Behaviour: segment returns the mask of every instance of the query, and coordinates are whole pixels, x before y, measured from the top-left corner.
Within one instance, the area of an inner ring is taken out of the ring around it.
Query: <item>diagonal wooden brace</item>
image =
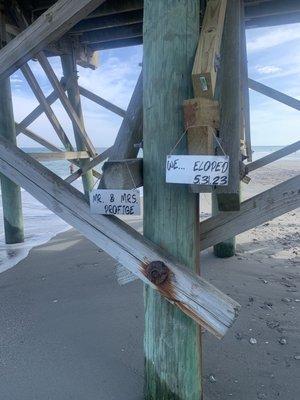
[[[100,215],[92,216],[82,193],[66,183],[15,146],[0,138],[0,172],[22,187],[47,207],[75,228],[90,240],[105,251],[152,288],[157,290],[172,303],[219,338],[223,337],[237,317],[240,305],[196,274],[179,263],[162,249],[148,240],[116,217]]]

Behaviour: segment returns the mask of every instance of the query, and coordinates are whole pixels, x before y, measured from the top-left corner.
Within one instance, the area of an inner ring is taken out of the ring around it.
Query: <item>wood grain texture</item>
[[[0,50],[0,79],[10,75],[36,54],[50,43],[60,37],[82,19],[93,11],[106,0],[59,0],[27,28]]]
[[[192,0],[145,0],[144,5],[144,56],[143,61],[144,91],[144,145],[143,149],[144,159],[144,235],[169,252],[187,266],[186,271],[199,272],[198,246],[199,242],[198,220],[199,214],[197,195],[190,193],[185,185],[165,184],[165,165],[166,157],[184,131],[184,122],[182,108],[183,101],[192,97],[191,73],[199,32],[199,3]],[[199,400],[201,396],[201,344],[199,327],[178,310],[174,309],[167,301],[149,287],[145,287],[145,332],[144,341],[145,363],[145,390],[144,399],[149,400],[159,399],[170,400]],[[177,154],[187,154],[187,142],[185,136],[176,148]]]
[[[89,154],[85,151],[80,151],[68,152],[61,151],[57,152],[53,152],[49,153],[45,152],[27,153],[37,161],[49,161],[62,160],[83,159],[89,158]]]
[[[116,217],[101,215],[92,215],[83,194],[72,186],[68,184],[41,164],[33,159],[14,145],[3,139],[0,139],[0,172],[21,186],[43,204],[101,248],[145,282],[165,296],[175,305],[179,307],[192,318],[206,327],[219,337],[223,336],[236,318],[239,305],[234,301],[178,262],[171,256]],[[149,262],[159,260],[165,263],[170,271],[167,281],[161,285],[155,285],[147,278],[146,269]]]
[[[221,41],[222,37],[225,15],[227,0],[209,0],[207,4],[204,17],[199,41],[195,57],[192,73],[192,78],[195,97],[206,97],[212,99],[214,98],[218,66],[219,62]],[[204,78],[205,85],[200,84],[202,79]]]
[[[274,218],[299,207],[300,205],[300,175],[296,176],[241,203],[241,207],[240,211],[234,212],[224,212],[217,215],[200,223],[200,248],[203,250],[221,241],[226,240]]]
[[[218,187],[216,191],[218,202],[218,207],[220,211],[238,211],[240,207],[240,166],[241,154],[240,143],[242,122],[241,105],[241,73],[240,69],[241,61],[241,9],[242,5],[241,0],[227,2],[226,14],[222,41],[220,79],[220,131],[219,135],[222,146],[225,152],[229,157],[229,181],[227,186]],[[221,150],[218,147],[218,154],[222,154]]]
[[[136,159],[131,159],[108,161],[104,164],[103,169],[103,176],[104,184],[105,188],[110,189],[132,189],[137,188],[143,186],[143,159],[139,158],[134,158]]]

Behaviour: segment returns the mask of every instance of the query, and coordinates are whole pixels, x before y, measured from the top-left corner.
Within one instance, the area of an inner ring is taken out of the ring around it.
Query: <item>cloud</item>
[[[259,73],[264,74],[273,74],[277,72],[281,72],[282,70],[283,69],[277,66],[271,65],[261,66],[257,65],[255,68]]]
[[[255,32],[248,31],[247,36],[248,38],[247,43],[247,47],[248,53],[253,53],[272,48],[279,45],[296,40],[300,40],[300,24],[296,24],[292,25],[289,25],[282,27],[263,28],[255,29]]]

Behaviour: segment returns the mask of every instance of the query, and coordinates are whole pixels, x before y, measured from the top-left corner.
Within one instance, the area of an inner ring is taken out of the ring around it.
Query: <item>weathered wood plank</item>
[[[249,78],[248,83],[249,81],[249,88],[264,95],[280,102],[299,111],[300,111],[300,100],[298,100],[281,92],[274,89],[254,80]]]
[[[79,33],[88,32],[94,30],[99,30],[103,29],[129,25],[138,23],[142,23],[143,19],[143,10],[136,10],[129,13],[128,12],[106,16],[99,17],[95,18],[92,18],[81,21],[77,24],[71,29],[70,33]]]
[[[16,130],[17,135],[25,128],[29,126],[32,123],[44,112],[44,108],[40,105],[39,104],[36,108],[21,121],[17,123]],[[57,94],[54,90],[50,95],[46,97],[46,100],[49,105],[53,104],[58,98]],[[62,86],[65,88],[65,85]]]
[[[33,92],[43,109],[55,131],[63,144],[68,151],[72,151],[74,150],[72,145],[64,131],[62,127],[54,113],[47,101],[46,98],[28,64],[24,64],[21,68],[22,73],[28,82]]]
[[[109,156],[112,149],[112,147],[110,147],[103,152],[87,163],[81,168],[76,171],[64,180],[67,181],[65,182],[71,183],[86,173],[91,169],[107,159]],[[101,178],[101,174],[99,174],[98,178]]]
[[[276,151],[266,156],[256,160],[246,165],[246,169],[249,173],[250,172],[269,164],[286,156],[299,150],[300,150],[300,141],[298,141],[294,143]]]
[[[144,96],[143,100],[144,118],[143,150],[144,164],[144,235],[180,259],[186,266],[188,272],[199,273],[199,205],[198,196],[190,192],[187,185],[177,185],[167,184],[165,178],[165,167],[166,157],[177,142],[182,137],[176,149],[177,154],[186,154],[187,150],[186,136],[181,137],[184,130],[184,121],[182,107],[184,100],[192,97],[191,71],[199,34],[199,2],[192,0],[144,0],[144,36],[143,59]],[[145,331],[144,342],[145,364],[145,400],[159,399],[170,400],[198,400],[202,397],[201,332],[197,326],[150,288],[145,287]]]
[[[53,41],[59,38],[73,26],[101,5],[106,0],[59,0],[50,8],[36,20],[26,29],[15,38],[7,44],[4,48],[0,50],[0,79],[9,76],[36,54]]]
[[[209,247],[255,227],[261,224],[299,207],[300,205],[300,175],[298,175],[241,203],[241,207],[239,211],[235,212],[223,212],[200,223],[200,249],[203,250]]]
[[[43,146],[48,149],[52,151],[57,152],[62,151],[62,150],[58,148],[58,147],[46,140],[44,138],[37,134],[33,132],[29,129],[24,127],[20,128],[19,124],[15,122],[16,128],[19,132],[20,133],[22,133],[31,139],[35,141]]]
[[[123,120],[113,146],[111,150],[109,160],[111,161],[115,160],[130,159],[136,158],[139,149],[133,145],[141,142],[143,137],[143,104],[142,100],[143,86],[143,81],[142,74],[140,74],[131,99],[127,109],[126,114]],[[103,175],[98,188],[105,188],[105,186],[108,182]]]
[[[192,78],[195,97],[206,97],[212,99],[214,98],[218,66],[220,55],[220,49],[224,23],[227,0],[209,0],[207,4],[201,30],[200,37],[195,57],[192,73]]]
[[[89,158],[89,154],[85,151],[76,151],[70,152],[58,151],[60,152],[55,152],[47,153],[45,152],[27,153],[37,161],[48,161],[65,160],[84,159]]]
[[[95,148],[84,128],[83,120],[78,116],[65,92],[57,77],[44,53],[40,52],[37,56],[37,58],[51,84],[56,92],[65,110],[70,118],[73,125],[76,131],[76,135],[80,135],[82,141],[85,145],[91,156],[95,156],[96,152]]]
[[[241,155],[240,142],[242,122],[241,121],[241,75],[240,71],[241,47],[241,10],[242,4],[241,0],[227,2],[226,13],[222,43],[220,78],[220,130],[219,137],[224,151],[229,157],[229,181],[227,186],[218,187],[216,191],[218,202],[219,211],[237,211],[240,207],[240,167]],[[222,154],[221,149],[218,147],[218,154]]]
[[[92,51],[96,51],[109,49],[120,48],[131,46],[135,46],[140,45],[143,43],[143,35],[133,38],[124,39],[108,41],[106,42],[96,43],[88,45],[88,48],[92,50]]]
[[[113,28],[110,28],[92,31],[83,33],[80,39],[81,43],[89,45],[90,44],[100,43],[109,41],[125,39],[140,37],[142,34],[142,23],[138,23],[130,25]]]
[[[131,159],[108,161],[103,165],[103,185],[108,189],[130,189],[137,188],[143,186],[143,159],[139,158]]]
[[[47,207],[78,230],[90,240],[113,257],[141,279],[145,283],[157,290],[191,317],[219,337],[223,336],[236,318],[239,305],[234,301],[197,275],[180,264],[162,250],[119,219],[102,215],[91,216],[89,206],[86,202],[83,194],[67,183],[15,146],[0,138],[0,171],[21,186]],[[167,278],[163,284],[153,284],[148,277],[147,266],[154,260],[159,260],[166,264],[170,272]]]
[[[185,100],[183,104],[184,115],[185,127],[187,129],[191,127],[200,126],[209,126],[219,130],[220,128],[220,112],[219,105],[217,101],[205,98],[195,98],[193,99]]]
[[[81,86],[79,86],[79,90],[81,95],[94,102],[114,113],[122,117],[125,117],[126,113],[126,111],[110,102],[106,100],[85,88]]]

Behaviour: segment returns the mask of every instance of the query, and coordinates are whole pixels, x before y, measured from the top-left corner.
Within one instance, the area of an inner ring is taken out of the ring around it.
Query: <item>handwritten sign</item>
[[[126,190],[116,189],[112,190],[108,189],[98,189],[90,191],[90,205],[91,213],[97,214],[116,215],[140,215],[140,194],[139,190]]]
[[[228,184],[229,160],[229,156],[193,155],[168,155],[166,162],[166,183],[173,183],[192,184],[201,185],[219,185],[223,186]]]

